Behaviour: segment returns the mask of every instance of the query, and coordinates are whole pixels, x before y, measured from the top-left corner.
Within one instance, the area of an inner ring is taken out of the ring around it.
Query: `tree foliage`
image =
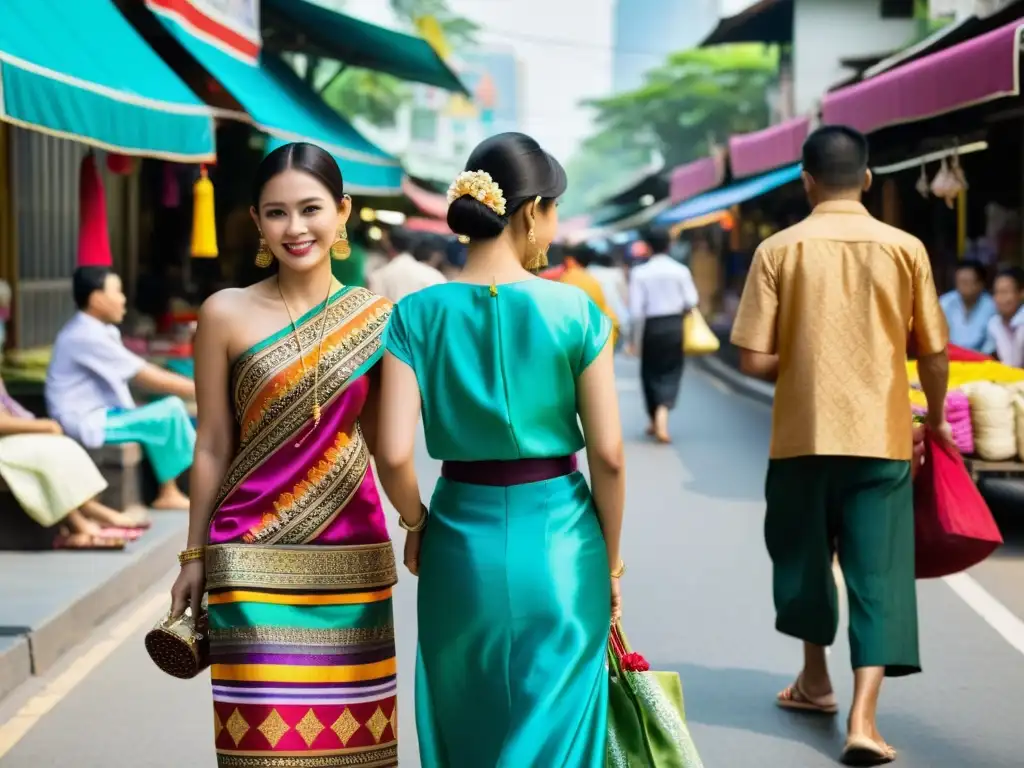
[[[755,44],[700,48],[672,54],[664,63],[647,73],[644,84],[637,89],[585,102],[595,110],[596,132],[584,142],[569,163],[573,190],[566,201],[567,213],[583,210],[614,190],[658,155],[669,168],[709,155],[712,142],[722,145],[730,135],[761,129],[769,124],[768,89],[777,79],[778,50]]]

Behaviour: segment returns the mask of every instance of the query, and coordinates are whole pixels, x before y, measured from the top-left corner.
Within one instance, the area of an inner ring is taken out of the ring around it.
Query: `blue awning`
[[[3,0],[0,27],[0,118],[14,125],[89,144],[108,151],[187,162],[213,161],[215,155],[213,111],[203,103],[148,45],[110,0],[78,0],[56,3],[33,0]]]
[[[222,84],[248,114],[238,116],[249,121],[258,129],[283,143],[301,141],[317,144],[332,153],[341,167],[347,191],[368,195],[396,195],[401,193],[402,168],[398,160],[371,143],[331,108],[278,57],[264,50],[256,67],[194,36],[171,17],[157,14],[160,21],[209,74]]]
[[[703,194],[676,206],[658,216],[655,222],[662,225],[670,225],[708,214],[753,199],[799,178],[801,173],[801,164],[795,164],[772,172]]]

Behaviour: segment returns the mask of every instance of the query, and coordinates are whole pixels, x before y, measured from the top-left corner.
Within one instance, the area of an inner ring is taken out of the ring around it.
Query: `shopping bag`
[[[972,480],[960,455],[948,445],[928,433],[925,438],[925,459],[914,482],[914,499],[916,566],[916,578],[936,578],[960,572],[984,560],[1002,544],[1003,540],[989,508]]]
[[[615,768],[704,768],[686,724],[681,681],[677,673],[650,671],[649,666],[640,654],[633,653],[618,622],[612,626],[608,649],[610,681],[606,767]]]
[[[720,347],[720,342],[707,324],[699,310],[695,308],[684,316],[683,325],[683,346],[684,354],[688,356],[698,356],[716,353]]]

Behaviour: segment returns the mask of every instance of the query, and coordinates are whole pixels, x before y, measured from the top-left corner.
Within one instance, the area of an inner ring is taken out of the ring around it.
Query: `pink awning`
[[[729,161],[734,177],[741,178],[759,174],[801,161],[802,146],[810,131],[810,117],[798,117],[759,131],[732,136],[729,140]]]
[[[724,155],[720,154],[702,159],[674,168],[670,177],[670,197],[673,204],[682,202],[698,195],[716,188],[724,182],[725,170]]]
[[[851,86],[826,94],[822,104],[824,123],[848,125],[866,133],[890,126],[933,117],[998,98],[1017,95],[1020,89],[1019,76],[1020,35],[1024,25],[1019,20],[942,51],[937,52]]]
[[[423,217],[408,217],[404,223],[404,228],[410,231],[426,233],[438,235],[450,236],[452,233],[445,220]]]
[[[402,178],[402,191],[412,202],[418,208],[425,214],[444,221],[447,217],[448,203],[445,195],[424,189],[407,177]]]

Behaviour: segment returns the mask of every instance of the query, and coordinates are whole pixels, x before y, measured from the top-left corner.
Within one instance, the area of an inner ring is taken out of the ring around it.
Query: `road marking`
[[[734,390],[727,384],[717,377],[709,376],[707,378],[715,389],[724,394],[734,394]]]
[[[150,622],[166,608],[167,596],[162,592],[156,595],[109,631],[106,636],[73,662],[38,694],[32,697],[10,720],[0,725],[0,760],[49,712],[72,692],[76,686],[80,683],[131,636],[143,626]]]
[[[1024,622],[994,597],[969,575],[964,572],[943,578],[944,582],[973,610],[1014,648],[1024,655]]]

